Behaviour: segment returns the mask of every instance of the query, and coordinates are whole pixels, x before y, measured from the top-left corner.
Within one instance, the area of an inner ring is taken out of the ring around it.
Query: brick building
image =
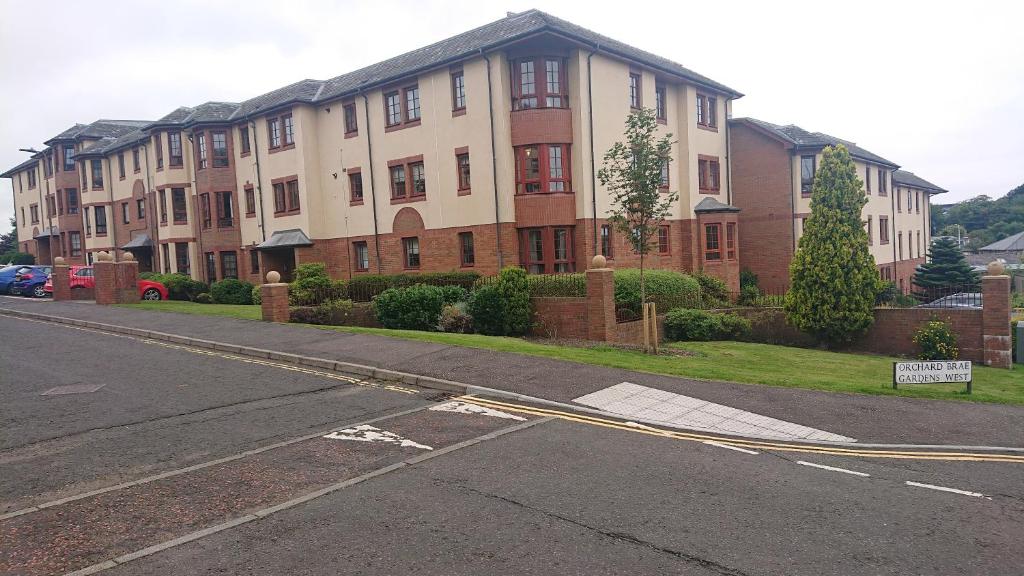
[[[740,209],[739,224],[743,232],[739,245],[744,267],[756,273],[762,288],[774,292],[785,291],[789,285],[789,268],[806,220],[810,216],[811,187],[824,147],[841,143],[847,147],[853,159],[868,201],[863,210],[864,222],[880,277],[908,290],[915,268],[924,261],[930,240],[930,196],[946,191],[909,172],[900,170],[898,165],[851,142],[818,132],[811,132],[794,125],[778,125],[751,118],[730,119],[733,204]]]

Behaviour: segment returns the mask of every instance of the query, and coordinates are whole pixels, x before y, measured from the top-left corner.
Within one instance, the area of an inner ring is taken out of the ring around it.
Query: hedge
[[[208,292],[209,288],[206,284],[198,280],[194,280],[189,276],[179,273],[165,274],[145,273],[139,276],[145,279],[161,283],[167,288],[170,300],[196,301],[197,295]]]
[[[445,304],[445,293],[442,287],[420,284],[402,288],[389,288],[375,298],[374,305],[378,319],[385,328],[431,331],[437,330],[442,309]]]
[[[416,274],[374,275],[376,274],[354,276],[348,283],[349,296],[355,301],[370,301],[387,289],[407,287],[419,284],[439,286],[460,286],[468,291],[474,288],[474,284],[482,277],[478,272],[443,272]]]
[[[740,340],[748,337],[751,332],[751,322],[745,318],[732,314],[717,314],[698,309],[678,308],[669,311],[666,315],[664,326],[665,335],[669,340],[680,341]]]
[[[210,294],[214,303],[221,304],[244,305],[252,305],[252,294],[254,286],[252,283],[232,278],[228,278],[214,283],[210,287]]]
[[[672,271],[662,270],[644,270],[645,289],[648,301],[655,302],[657,310],[662,311],[683,307],[688,308],[698,307],[700,300],[700,285],[697,280],[688,275]],[[636,314],[641,315],[640,274],[638,269],[624,269],[615,271],[615,301],[617,306],[631,311]]]

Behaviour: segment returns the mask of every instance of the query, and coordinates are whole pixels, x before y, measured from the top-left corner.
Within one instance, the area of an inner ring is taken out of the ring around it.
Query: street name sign
[[[930,361],[920,360],[918,361],[898,361],[893,363],[893,388],[897,389],[899,384],[963,383],[967,384],[967,393],[971,394],[972,382],[972,361]]]

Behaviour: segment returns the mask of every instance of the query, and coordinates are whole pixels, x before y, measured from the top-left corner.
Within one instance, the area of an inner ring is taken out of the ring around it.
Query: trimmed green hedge
[[[482,276],[476,272],[463,272],[459,271],[415,274],[377,275],[361,275],[353,277],[348,283],[348,291],[351,298],[355,301],[370,301],[387,289],[407,287],[419,284],[441,286],[459,286],[469,291]]]
[[[740,340],[749,336],[752,328],[750,320],[733,314],[718,314],[696,309],[678,308],[669,311],[666,315],[664,326],[665,335],[669,340],[680,341]]]
[[[149,280],[161,283],[167,288],[170,300],[192,301],[196,301],[198,295],[209,291],[209,287],[203,282],[193,279],[189,276],[179,273],[166,274],[150,273],[142,273],[139,277]]]
[[[644,276],[646,293],[648,301],[655,302],[658,312],[682,307],[697,308],[700,302],[700,285],[696,279],[688,275],[672,271],[662,270],[644,270]],[[638,269],[624,269],[615,271],[615,301],[617,306],[631,311],[636,314],[641,314],[640,288],[640,274]]]
[[[244,305],[252,305],[252,300],[253,284],[248,282],[232,278],[228,278],[214,283],[210,287],[210,294],[214,303],[221,304]]]
[[[431,331],[437,330],[439,318],[445,302],[445,290],[441,287],[422,284],[401,288],[389,288],[375,298],[374,305],[378,319],[385,328]]]

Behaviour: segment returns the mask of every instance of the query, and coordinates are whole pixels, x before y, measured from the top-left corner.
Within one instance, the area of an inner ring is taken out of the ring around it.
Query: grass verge
[[[198,304],[194,302],[169,300],[167,301],[144,301],[137,304],[125,304],[117,305],[123,307],[164,312],[171,312],[198,315],[217,316],[251,320],[261,320],[261,306],[255,305]]]

